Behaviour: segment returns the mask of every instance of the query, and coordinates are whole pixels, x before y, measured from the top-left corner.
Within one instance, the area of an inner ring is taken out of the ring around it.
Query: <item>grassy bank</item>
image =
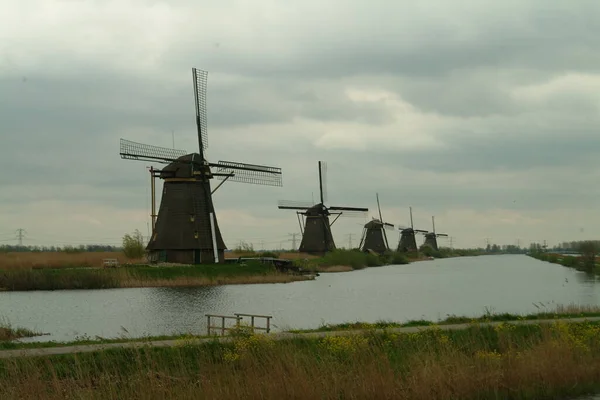
[[[486,312],[483,316],[477,317],[472,317],[451,315],[439,321],[417,320],[410,320],[405,322],[379,321],[374,323],[360,322],[350,322],[338,324],[325,324],[316,329],[298,330],[291,331],[297,333],[310,332],[321,332],[372,329],[383,329],[407,327],[440,325],[464,324],[494,322],[502,322],[521,321],[526,320],[530,321],[537,320],[560,319],[590,317],[600,317],[600,306],[586,306],[572,305],[564,306],[560,305],[555,308],[531,314],[519,314]]]
[[[4,321],[0,321],[0,349],[3,349],[2,344],[6,342],[21,338],[27,337],[40,336],[42,333],[35,332],[24,328],[14,327],[9,323]]]
[[[530,399],[561,398],[589,393],[600,390],[600,326],[593,323],[570,324],[558,322],[552,325],[517,325],[503,324],[494,328],[475,325],[460,331],[444,331],[437,329],[407,334],[369,332],[362,335],[274,341],[265,336],[242,335],[229,343],[212,342],[199,345],[183,340],[180,347],[164,348],[122,349],[47,358],[8,359],[0,360],[0,398],[104,398],[184,399],[211,398],[275,399],[288,398],[321,399],[358,398],[432,399],[486,399],[509,398]]]
[[[236,264],[155,267],[149,266],[131,266],[118,268],[98,269],[83,268],[75,269],[53,269],[49,268],[37,269],[28,269],[20,268],[0,270],[0,290],[17,291],[31,290],[98,289],[136,287],[188,287],[231,284],[266,283],[282,283],[310,279],[310,277],[291,275],[277,272],[274,267],[255,262],[249,262],[244,265]]]
[[[587,264],[582,256],[572,256],[553,253],[537,252],[532,252],[528,254],[531,257],[539,260],[562,265],[563,266],[590,273],[600,274],[600,266],[597,261],[594,265]]]

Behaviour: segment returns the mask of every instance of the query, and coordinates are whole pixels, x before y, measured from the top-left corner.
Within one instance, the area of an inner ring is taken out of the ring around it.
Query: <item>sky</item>
[[[409,206],[413,209],[415,229],[431,229],[431,216],[435,216],[437,232],[450,234],[453,247],[478,247],[490,243],[524,245],[600,238],[600,163],[600,2],[593,0],[564,1],[528,0],[383,1],[343,0],[288,2],[269,0],[186,0],[156,1],[13,0],[4,5],[0,18],[0,244],[16,244],[16,229],[26,229],[24,244],[119,244],[123,235],[138,229],[147,236],[150,222],[150,163],[119,158],[119,138],[197,152],[191,67],[208,70],[208,159],[274,165],[283,169],[283,188],[227,182],[213,195],[217,216],[225,244],[232,249],[242,240],[261,248],[290,248],[300,230],[295,212],[276,208],[278,200],[312,201],[318,197],[318,160],[327,161],[328,206],[369,207],[368,217],[340,218],[332,228],[338,247],[357,245],[366,220],[377,216],[376,192],[380,196],[383,220],[401,226],[410,225]],[[398,232],[389,232],[390,246],[396,246]]]

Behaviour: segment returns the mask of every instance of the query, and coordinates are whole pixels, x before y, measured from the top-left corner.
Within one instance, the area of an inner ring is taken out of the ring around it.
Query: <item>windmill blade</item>
[[[383,225],[384,229],[393,230],[394,230],[395,226],[392,224],[384,222]]]
[[[297,201],[285,200],[282,200],[278,201],[278,206],[283,207],[290,207],[306,209],[313,207],[315,204],[311,202],[305,201]]]
[[[164,163],[170,163],[187,154],[187,151],[149,145],[126,140],[121,138],[120,141],[120,152],[121,158],[126,159],[149,161]]]
[[[436,234],[436,236],[441,237],[448,237],[448,234]]]
[[[207,78],[208,72],[194,68],[192,70],[195,100],[196,120],[200,154],[204,157],[204,152],[208,147],[206,98],[207,86]]]
[[[325,204],[327,201],[327,163],[323,161],[319,161],[319,175],[320,195],[321,203]]]
[[[315,205],[314,204],[310,202],[294,201],[285,200],[282,200],[278,201],[278,208],[280,209],[301,210],[305,211],[313,207]]]
[[[352,207],[338,206],[333,206],[328,208],[331,210],[340,211],[352,211],[365,213],[369,211],[369,209],[367,208]]]
[[[273,186],[282,186],[282,175],[281,168],[259,165],[225,161],[220,161],[217,163],[209,163],[210,166],[216,168],[216,172],[220,174],[235,174],[228,179],[229,181],[254,184]],[[227,176],[218,176],[219,179],[225,179]]]
[[[414,229],[414,232],[419,233],[429,233],[427,232],[429,231],[425,230]]]

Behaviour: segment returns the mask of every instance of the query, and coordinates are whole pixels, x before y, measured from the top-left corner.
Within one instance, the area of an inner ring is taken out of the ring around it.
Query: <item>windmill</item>
[[[120,154],[123,159],[141,160],[168,164],[162,169],[150,168],[152,191],[152,234],[147,247],[149,260],[193,264],[224,262],[224,252],[226,248],[219,229],[211,195],[226,181],[276,186],[282,186],[282,174],[280,168],[226,161],[211,163],[206,160],[205,153],[208,146],[206,104],[207,72],[193,68],[192,70],[199,152],[195,153],[143,144],[121,139],[120,144]],[[164,180],[161,202],[157,216],[155,212],[155,181],[157,177]],[[223,181],[211,192],[210,180],[215,177]]]
[[[317,205],[311,202],[285,201],[279,201],[278,209],[282,209],[297,210],[297,214],[298,220],[302,234],[302,240],[299,248],[299,252],[321,255],[336,248],[331,231],[331,227],[342,214],[347,216],[358,215],[364,216],[369,208],[362,208],[339,206],[334,206],[328,207],[324,204],[327,200],[326,175],[326,162],[318,161],[319,177],[320,201]],[[337,215],[334,220],[330,223],[329,215]]]
[[[436,251],[438,250],[437,237],[446,237],[449,235],[445,234],[439,234],[435,232],[435,223],[434,216],[432,216],[432,219],[433,231],[425,234],[425,241],[423,245],[424,246],[428,246],[432,248],[432,249]]]
[[[402,252],[406,252],[417,251],[417,248],[415,234],[418,233],[427,233],[427,230],[422,230],[414,229],[412,211],[412,207],[410,207],[410,215],[411,227],[399,227],[401,234],[398,246],[397,251]]]
[[[374,218],[364,225],[363,233],[359,247],[364,252],[372,251],[381,254],[390,249],[389,246],[386,233],[386,229],[394,229],[394,225],[383,221],[378,194],[376,194],[379,215],[379,219]]]

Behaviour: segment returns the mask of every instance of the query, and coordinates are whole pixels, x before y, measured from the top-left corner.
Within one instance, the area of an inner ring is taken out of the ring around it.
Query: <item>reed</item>
[[[233,284],[282,283],[313,279],[313,276],[300,276],[280,273],[272,267],[258,262],[249,262],[244,265],[234,264],[153,267],[149,266],[133,266],[101,269],[91,268],[51,269],[53,268],[31,269],[18,268],[5,270],[0,273],[0,290],[13,291],[43,290],[86,289],[129,288],[134,287],[191,287]]]
[[[426,399],[489,399],[508,398],[529,399],[562,398],[591,393],[600,389],[600,344],[597,339],[600,327],[592,323],[533,325],[521,326],[505,324],[494,328],[477,326],[461,331],[431,330],[408,334],[374,333],[359,335],[274,341],[265,336],[242,335],[227,343],[212,342],[200,345],[182,340],[180,348],[164,348],[123,349],[44,358],[10,359],[0,360],[0,398],[8,398],[189,399],[205,398],[250,399],[272,399],[291,398],[314,399],[363,398]]]
[[[0,253],[0,269],[7,270],[11,270],[22,269],[20,270],[50,268],[54,269],[61,268],[71,268],[92,267],[101,268],[103,259],[117,259],[122,263],[140,263],[144,260],[127,260],[122,252],[77,252],[73,253],[63,252],[7,252],[5,253]]]

